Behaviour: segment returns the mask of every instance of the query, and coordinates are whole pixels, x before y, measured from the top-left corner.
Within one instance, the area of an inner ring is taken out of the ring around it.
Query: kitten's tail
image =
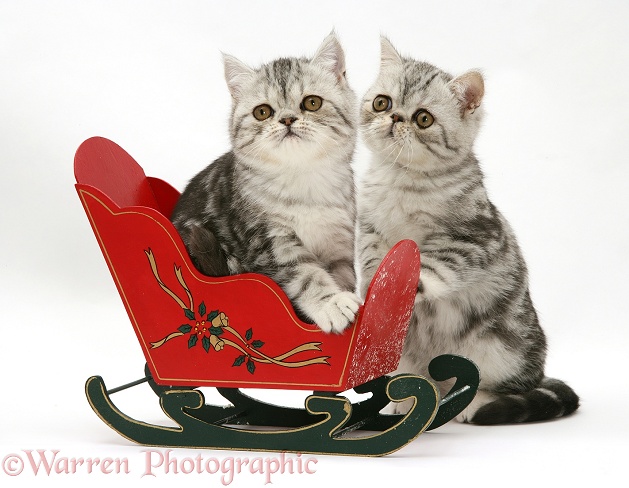
[[[474,424],[485,425],[506,424],[543,421],[570,415],[579,408],[579,397],[567,384],[560,380],[545,377],[537,388],[523,393],[503,395],[495,395],[495,399],[480,407],[473,415],[469,422]]]
[[[198,225],[191,224],[186,226],[180,227],[178,229],[194,265],[202,273],[208,276],[226,276],[230,274],[227,259],[215,235],[207,229]]]

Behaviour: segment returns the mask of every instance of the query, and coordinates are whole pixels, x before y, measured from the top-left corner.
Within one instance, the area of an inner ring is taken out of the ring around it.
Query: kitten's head
[[[252,69],[232,56],[224,55],[225,78],[232,97],[232,113],[230,121],[230,134],[234,153],[241,159],[251,164],[280,166],[288,168],[311,163],[315,159],[332,163],[349,160],[355,144],[356,132],[356,98],[346,80],[344,52],[336,36],[333,32],[325,39],[312,59],[300,58],[281,58],[264,65],[257,69]]]
[[[362,101],[360,116],[362,132],[366,143],[371,150],[378,154],[383,161],[391,162],[395,161],[404,166],[410,165],[426,170],[441,168],[445,165],[457,163],[470,152],[480,125],[481,115],[480,105],[484,92],[483,78],[478,71],[470,71],[456,78],[429,64],[402,57],[384,36],[381,40],[381,64],[379,76]]]

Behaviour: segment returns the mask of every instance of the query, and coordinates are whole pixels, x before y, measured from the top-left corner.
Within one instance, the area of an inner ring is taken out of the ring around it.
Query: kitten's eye
[[[427,110],[421,109],[415,114],[414,119],[420,128],[425,129],[431,126],[434,122],[434,118]]]
[[[274,112],[271,106],[267,104],[263,104],[254,108],[253,112],[253,116],[259,121],[265,120],[272,116]]]
[[[305,97],[302,102],[302,108],[308,111],[316,111],[320,109],[323,101],[321,97],[315,95],[311,95]]]
[[[392,101],[390,97],[383,95],[378,95],[374,100],[372,105],[375,112],[382,112],[391,109],[392,105]]]

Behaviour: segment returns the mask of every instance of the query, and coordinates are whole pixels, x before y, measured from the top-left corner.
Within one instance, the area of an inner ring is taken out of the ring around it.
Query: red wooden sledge
[[[208,386],[223,388],[278,388],[341,392],[381,377],[396,370],[413,308],[420,268],[419,250],[413,241],[401,241],[386,256],[372,281],[355,323],[341,334],[325,334],[314,324],[305,323],[297,317],[286,295],[278,285],[266,276],[251,273],[218,278],[204,276],[194,268],[179,235],[168,219],[180,193],[163,180],[145,176],[144,171],[122,148],[107,139],[96,137],[87,140],[78,149],[75,160],[76,188],[144,353],[152,382],[159,387],[177,386],[194,405],[174,409],[176,413],[187,412],[180,424],[187,423],[190,410],[198,408],[195,387]],[[139,425],[116,424],[129,420],[111,403],[100,377],[88,379],[87,392],[92,406],[106,422],[127,437],[149,444],[179,445],[179,439],[159,441],[152,440],[153,431],[135,437],[129,432]],[[435,416],[438,404],[435,387],[422,379],[425,393],[428,387],[427,410],[421,414],[423,423],[408,434],[411,439],[425,429]],[[242,448],[238,442],[225,445],[212,441],[207,447]],[[161,402],[168,404],[176,390],[166,388]],[[409,382],[411,390],[421,383],[405,378],[395,384]],[[185,440],[180,445],[206,446],[201,442]],[[220,422],[207,412],[202,419],[213,418],[212,425]],[[394,395],[387,386],[386,404]],[[320,452],[337,452],[325,445]],[[338,452],[355,453],[353,447]]]

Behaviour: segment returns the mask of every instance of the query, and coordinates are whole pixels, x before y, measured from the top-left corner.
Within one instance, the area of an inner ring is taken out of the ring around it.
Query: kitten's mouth
[[[281,139],[281,141],[287,140],[300,139],[300,136],[293,131],[289,126]]]

